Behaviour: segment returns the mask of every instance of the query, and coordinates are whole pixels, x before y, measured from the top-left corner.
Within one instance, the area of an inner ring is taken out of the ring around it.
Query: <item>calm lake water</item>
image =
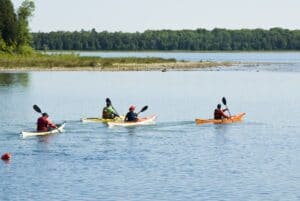
[[[252,200],[300,200],[300,129],[299,94],[300,76],[296,62],[286,62],[287,70],[277,64],[272,64],[280,70],[256,66],[259,71],[244,67],[240,70],[189,71],[181,72],[58,72],[0,73],[0,153],[11,152],[13,157],[9,164],[0,161],[0,200],[126,200],[220,200],[229,201]],[[145,127],[108,129],[104,124],[82,124],[79,118],[100,115],[106,97],[110,97],[116,109],[124,115],[130,105],[134,104],[139,108],[149,104],[149,109],[140,116],[158,114],[157,124]],[[32,110],[33,103],[39,105],[43,111],[48,112],[52,120],[58,123],[67,120],[64,133],[45,137],[19,138],[20,130],[32,130],[39,115]],[[212,112],[223,96],[227,97],[227,102],[232,113],[246,112],[245,122],[228,125],[209,125],[197,126],[193,121],[197,117],[207,118],[212,116]],[[297,53],[273,53],[288,61]],[[238,54],[250,61],[253,53]],[[256,52],[258,62],[263,56]],[[232,61],[238,55],[231,54]]]
[[[148,57],[159,57],[168,59],[169,58],[174,58],[178,60],[194,61],[198,61],[202,60],[203,61],[207,60],[212,61],[224,61],[245,62],[266,62],[289,63],[300,63],[300,52],[250,52],[246,53],[242,52],[175,52],[177,51],[171,52],[124,52],[120,52],[112,51],[114,52],[105,51],[101,52],[97,51],[77,51],[73,52],[83,56],[108,57],[139,57],[143,58]],[[71,53],[67,51],[66,53]]]

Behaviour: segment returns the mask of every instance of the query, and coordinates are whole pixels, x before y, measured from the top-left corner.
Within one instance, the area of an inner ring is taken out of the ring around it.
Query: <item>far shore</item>
[[[235,63],[227,62],[211,62],[209,61],[195,62],[175,61],[177,62],[147,63],[114,63],[109,66],[100,66],[102,65],[97,66],[75,67],[77,66],[71,67],[62,67],[64,66],[56,67],[36,67],[38,66],[32,67],[0,67],[0,72],[18,72],[39,71],[106,71],[110,72],[119,71],[163,71],[163,72],[172,70],[183,71],[193,70],[206,68],[217,67],[229,67],[235,65]]]
[[[16,54],[12,54],[0,52],[0,72],[19,72],[42,71],[101,71],[105,72],[132,71],[160,71],[164,72],[169,71],[190,71],[202,69],[206,69],[223,67],[232,67],[241,65],[251,67],[261,65],[269,65],[274,63],[272,62],[253,62],[215,61],[204,60],[194,61],[177,60],[173,58],[168,59],[156,57],[148,57],[144,58],[134,57],[111,57],[107,58],[103,57],[79,56],[78,54],[42,54],[38,52],[28,55]]]

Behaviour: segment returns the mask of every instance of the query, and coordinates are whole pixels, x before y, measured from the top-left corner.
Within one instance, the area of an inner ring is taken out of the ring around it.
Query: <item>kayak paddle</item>
[[[145,106],[136,114],[139,114],[147,110],[148,108],[147,104],[146,106]]]
[[[36,112],[41,113],[42,113],[41,109],[36,105],[33,105],[33,108]]]
[[[227,105],[227,101],[225,97],[222,98],[222,103],[225,105],[227,110],[229,114],[230,117],[231,115],[229,109]]]

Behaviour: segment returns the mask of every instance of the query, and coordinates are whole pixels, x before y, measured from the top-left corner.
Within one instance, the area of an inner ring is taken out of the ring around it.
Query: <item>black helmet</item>
[[[108,98],[106,98],[106,103],[111,103],[111,100]]]
[[[217,107],[219,109],[221,109],[221,104],[218,104]]]
[[[48,116],[46,117],[50,116],[46,113],[42,113],[42,114],[43,117]]]

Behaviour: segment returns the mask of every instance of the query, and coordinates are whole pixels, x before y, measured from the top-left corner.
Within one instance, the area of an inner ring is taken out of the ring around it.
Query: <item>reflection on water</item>
[[[53,141],[54,135],[46,135],[44,136],[38,136],[38,142],[40,143],[47,144],[51,143],[52,139]]]
[[[29,84],[30,78],[28,73],[0,73],[0,87],[3,86],[22,85],[20,86],[27,87]]]
[[[215,139],[216,147],[219,147],[220,146],[224,148],[223,146],[228,142],[228,138],[227,140],[226,135],[228,132],[228,125],[220,124],[215,124],[217,125],[213,125],[213,130],[215,134]]]

